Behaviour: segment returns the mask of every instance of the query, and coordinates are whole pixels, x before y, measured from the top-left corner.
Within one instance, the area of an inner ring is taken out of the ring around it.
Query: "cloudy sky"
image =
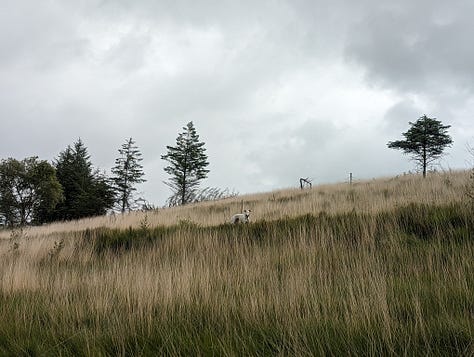
[[[264,191],[297,185],[299,177],[311,177],[315,183],[346,181],[350,171],[359,179],[399,174],[415,167],[401,152],[387,149],[386,142],[400,138],[408,123],[425,114],[452,126],[450,131],[455,143],[441,163],[443,169],[467,168],[466,144],[474,145],[474,20],[474,2],[470,0],[258,0],[187,0],[3,0],[0,21],[0,158],[36,156],[51,161],[67,146],[80,137],[88,148],[94,166],[109,171],[125,138],[133,137],[142,151],[147,182],[140,187],[145,199],[161,206],[169,195],[161,156],[187,122],[192,120],[206,145],[211,171],[203,185],[234,189],[241,193]]]

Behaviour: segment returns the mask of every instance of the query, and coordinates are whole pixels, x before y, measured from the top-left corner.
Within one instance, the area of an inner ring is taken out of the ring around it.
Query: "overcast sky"
[[[109,172],[125,138],[133,137],[143,154],[147,182],[140,187],[144,197],[155,205],[163,205],[169,194],[161,156],[187,122],[193,121],[202,141],[206,143],[210,173],[202,185],[234,189],[240,193],[259,192],[298,185],[299,177],[310,177],[317,183],[346,181],[349,171],[358,179],[400,174],[415,167],[401,152],[386,148],[387,141],[399,139],[409,123],[426,114],[452,126],[450,132],[455,143],[441,163],[443,169],[468,168],[467,143],[474,144],[474,23],[474,1],[470,0],[330,0],[200,0],[3,0],[0,13],[0,158],[38,156],[49,161],[80,137],[88,148],[93,165]]]

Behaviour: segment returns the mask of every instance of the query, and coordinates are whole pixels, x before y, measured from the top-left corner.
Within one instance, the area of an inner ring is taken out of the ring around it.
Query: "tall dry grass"
[[[420,175],[404,175],[391,178],[386,178],[355,182],[351,185],[346,183],[319,185],[310,190],[288,189],[265,193],[244,195],[215,202],[206,202],[157,210],[146,213],[142,212],[137,212],[90,218],[69,222],[55,223],[38,227],[29,228],[27,234],[31,236],[62,232],[81,231],[85,229],[103,227],[118,228],[139,227],[146,214],[148,224],[153,227],[160,225],[170,226],[183,221],[193,222],[203,225],[217,225],[229,222],[231,215],[240,212],[242,204],[253,211],[251,219],[255,221],[264,220],[272,220],[284,217],[294,217],[309,213],[325,212],[329,214],[334,214],[352,211],[374,213],[401,205],[412,203],[442,204],[461,201],[465,197],[466,185],[469,179],[469,171],[454,171],[430,174],[426,179],[421,179]],[[0,239],[9,237],[9,231],[0,231]]]
[[[474,244],[472,210],[463,200],[464,173],[453,173],[423,180],[418,177],[405,177],[347,185],[322,186],[309,191],[290,190],[244,197],[245,203],[256,212],[254,224],[237,226],[220,224],[229,213],[240,209],[239,199],[147,213],[151,227],[139,226],[144,217],[139,214],[118,218],[115,223],[103,218],[39,228],[0,242],[0,354],[13,355],[385,355],[472,355],[474,334]]]

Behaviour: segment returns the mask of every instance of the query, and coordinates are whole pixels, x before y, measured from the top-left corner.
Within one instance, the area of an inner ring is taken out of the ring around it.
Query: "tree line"
[[[133,194],[136,184],[144,181],[140,154],[131,137],[119,149],[120,157],[116,160],[111,177],[93,167],[88,151],[81,138],[59,153],[58,157],[51,163],[36,157],[31,157],[19,160],[13,158],[5,159],[0,162],[0,214],[8,226],[31,224],[40,224],[55,221],[77,219],[105,214],[108,210],[119,208],[123,213],[133,201]]]
[[[0,219],[8,226],[31,224],[41,224],[56,221],[78,219],[106,214],[110,210],[125,212],[137,208],[139,202],[144,200],[135,196],[137,184],[145,182],[141,153],[133,138],[129,138],[118,150],[119,154],[111,171],[112,175],[108,176],[93,166],[87,149],[81,138],[59,153],[58,157],[50,163],[37,157],[31,157],[20,160],[9,158],[0,161]],[[166,183],[172,190],[172,194],[168,201],[168,205],[181,205],[191,202],[220,198],[231,195],[228,191],[211,188],[199,189],[199,185],[209,172],[206,168],[209,164],[203,142],[200,141],[193,122],[189,122],[178,136],[175,145],[166,147],[167,153],[160,157],[168,163],[164,170],[171,176]],[[144,205],[149,208],[154,206]]]
[[[136,185],[145,182],[141,153],[133,139],[129,137],[118,151],[120,155],[115,161],[111,177],[93,167],[86,147],[80,139],[62,151],[51,164],[36,157],[26,158],[20,161],[12,158],[0,160],[0,218],[9,226],[44,223],[61,220],[70,220],[106,214],[108,210],[114,209],[123,212],[132,210],[139,200],[135,197]],[[171,188],[172,193],[167,202],[169,206],[184,204],[212,199],[217,199],[235,195],[227,190],[206,187],[202,191],[199,187],[201,181],[207,177],[209,164],[204,142],[201,142],[193,123],[189,122],[178,135],[175,146],[166,145],[167,153],[160,157],[168,163],[164,170],[170,177],[166,184]],[[401,135],[406,139],[393,141],[387,144],[388,148],[398,149],[409,155],[421,169],[425,178],[429,165],[443,155],[444,149],[453,143],[447,132],[449,125],[444,125],[438,120],[424,115],[415,122],[409,122],[410,126],[409,130]]]

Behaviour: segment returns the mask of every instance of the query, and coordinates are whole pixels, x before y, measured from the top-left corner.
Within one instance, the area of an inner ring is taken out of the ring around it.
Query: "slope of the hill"
[[[474,326],[474,205],[464,194],[469,175],[465,172],[432,175],[425,180],[415,175],[356,183],[320,186],[307,191],[287,190],[152,212],[93,219],[34,228],[0,241],[0,355],[358,355],[474,355]],[[246,225],[225,224],[231,213],[240,211],[241,201],[254,212],[253,223]]]
[[[465,191],[469,178],[469,171],[455,171],[453,172],[432,174],[424,179],[419,175],[407,175],[356,182],[351,185],[346,183],[319,185],[310,190],[289,189],[250,195],[244,195],[219,201],[207,202],[179,207],[166,208],[148,212],[134,212],[93,218],[29,228],[27,233],[31,236],[59,232],[69,232],[101,227],[120,228],[139,227],[145,219],[149,227],[174,225],[184,221],[206,226],[228,223],[232,214],[241,212],[242,207],[252,210],[251,220],[255,222],[261,220],[272,220],[309,214],[317,214],[321,212],[332,214],[354,211],[361,213],[372,213],[411,203],[424,203],[437,205],[462,201],[465,197]],[[9,238],[9,232],[0,230],[0,238]]]

